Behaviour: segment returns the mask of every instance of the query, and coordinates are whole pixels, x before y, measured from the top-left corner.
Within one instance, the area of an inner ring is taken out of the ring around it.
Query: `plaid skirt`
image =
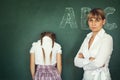
[[[54,65],[37,65],[37,67],[35,75],[34,80],[62,80],[60,75],[57,69]]]

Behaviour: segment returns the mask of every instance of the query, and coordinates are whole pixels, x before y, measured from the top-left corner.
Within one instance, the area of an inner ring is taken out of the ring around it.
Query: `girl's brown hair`
[[[41,46],[43,42],[43,40],[42,40],[44,36],[47,36],[51,38],[52,40],[52,49],[54,47],[54,43],[56,38],[56,35],[52,32],[45,32],[41,33],[41,38],[40,36],[41,42]],[[45,52],[43,48],[42,49],[43,53],[44,65],[46,63],[45,54]],[[50,57],[50,63],[52,59],[52,52],[51,50]]]

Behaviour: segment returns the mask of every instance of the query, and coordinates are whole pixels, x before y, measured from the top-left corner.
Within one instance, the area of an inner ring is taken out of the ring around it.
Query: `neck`
[[[98,32],[93,32],[92,37],[94,38]]]
[[[92,36],[95,37],[100,30],[98,31],[93,31],[93,32]]]

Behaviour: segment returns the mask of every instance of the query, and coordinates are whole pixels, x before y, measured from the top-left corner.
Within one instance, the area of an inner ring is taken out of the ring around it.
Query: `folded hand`
[[[81,53],[79,53],[78,56],[78,58],[84,58],[84,55]]]
[[[90,57],[89,60],[92,61],[96,59],[94,57]]]

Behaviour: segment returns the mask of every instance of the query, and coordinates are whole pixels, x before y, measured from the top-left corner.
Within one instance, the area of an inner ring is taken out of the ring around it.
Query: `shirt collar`
[[[100,38],[102,38],[105,32],[106,31],[102,28],[97,34],[96,36]],[[93,33],[94,32],[89,32],[91,33],[87,34],[87,37],[90,38],[91,38],[91,37]]]

